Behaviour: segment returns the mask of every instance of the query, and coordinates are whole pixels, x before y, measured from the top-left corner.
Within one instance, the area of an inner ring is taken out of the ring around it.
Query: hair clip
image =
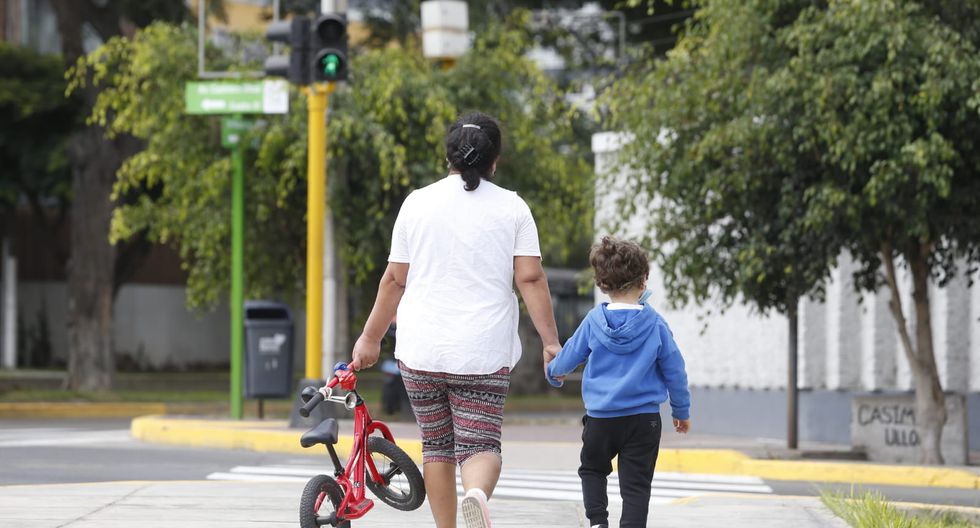
[[[475,128],[479,130],[482,128],[478,125],[474,124],[464,124],[463,123],[462,128]]]
[[[462,155],[462,161],[468,166],[472,166],[480,160],[481,154],[477,151],[475,147],[467,143],[461,146],[460,151]]]

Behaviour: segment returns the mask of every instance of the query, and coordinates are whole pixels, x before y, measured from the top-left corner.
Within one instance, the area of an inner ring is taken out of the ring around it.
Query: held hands
[[[361,335],[356,342],[353,348],[352,360],[349,366],[356,371],[372,367],[377,361],[380,354],[380,341],[374,341]]]
[[[544,374],[547,380],[554,385],[548,375],[547,368],[550,363],[558,354],[561,350],[561,345],[557,344],[545,346],[543,350],[543,362]],[[559,381],[559,387],[563,383],[565,376],[559,376],[554,378]]]
[[[688,433],[690,426],[690,419],[681,420],[674,418],[673,423],[675,430],[678,433],[684,434]]]

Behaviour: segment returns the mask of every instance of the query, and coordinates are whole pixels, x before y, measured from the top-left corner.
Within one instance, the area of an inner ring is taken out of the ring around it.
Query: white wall
[[[147,285],[124,285],[118,295],[114,308],[114,347],[117,353],[128,354],[145,366],[155,368],[201,363],[210,364],[229,363],[229,317],[227,307],[224,303],[212,312],[198,314],[187,311],[184,287]],[[45,312],[54,356],[63,359],[67,356],[67,290],[64,282],[22,282],[19,286],[19,308],[21,318],[27,325],[35,325],[39,313]]]
[[[122,286],[114,305],[113,340],[115,354],[131,356],[140,367],[153,369],[168,368],[182,369],[199,365],[226,365],[230,363],[230,318],[227,302],[221,302],[214,310],[201,313],[189,311],[186,306],[185,288],[181,286],[166,286],[142,284],[131,284]],[[39,313],[43,313],[46,319],[54,357],[63,360],[67,357],[67,288],[64,282],[21,282],[18,286],[18,307],[20,319],[29,326],[36,326]],[[305,338],[305,312],[291,307],[294,321],[294,368],[302,370],[305,364],[304,348]],[[343,351],[341,357],[349,357],[349,351]]]
[[[799,381],[802,388],[838,390],[909,390],[912,385],[908,363],[901,349],[886,290],[860,298],[851,281],[856,264],[845,254],[841,257],[828,285],[825,302],[800,301]],[[777,315],[762,317],[739,305],[718,316],[718,307],[687,307],[681,310],[667,310],[663,301],[663,289],[660,270],[653,266],[649,283],[654,292],[653,304],[669,323],[687,360],[690,383],[695,386],[715,388],[733,387],[762,389],[786,387],[788,329],[786,319]],[[980,391],[980,285],[969,287],[966,278],[958,277],[943,288],[934,285],[931,291],[934,343],[943,386],[950,391]],[[596,195],[596,237],[609,233],[609,225],[618,215],[616,201],[629,190],[624,172],[615,164],[621,135],[602,132],[593,136],[592,146],[596,157],[597,190]],[[615,235],[635,238],[644,232],[642,217],[626,219]],[[901,269],[899,277],[906,317],[911,319],[911,282],[907,272]],[[716,313],[703,322],[698,317],[709,310]]]
[[[716,306],[713,314],[706,318],[707,309],[702,307],[690,307],[678,310],[670,309],[665,302],[662,275],[656,266],[652,266],[648,286],[653,292],[651,303],[668,323],[685,358],[690,384],[701,387],[728,387],[762,389],[785,387],[787,374],[788,320],[782,316],[765,317],[752,313],[745,305],[737,305],[720,315]],[[612,134],[598,134],[593,137],[593,150],[596,156],[596,172],[599,177],[599,187],[596,193],[596,212],[597,238],[610,233],[607,224],[618,215],[616,202],[627,190],[623,175],[615,169],[615,161],[618,137]],[[628,220],[616,234],[636,239],[643,229],[641,218]],[[607,300],[597,290],[597,300]]]

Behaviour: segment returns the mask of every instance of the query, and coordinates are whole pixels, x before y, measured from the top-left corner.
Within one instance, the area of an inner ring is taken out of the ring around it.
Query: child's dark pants
[[[662,425],[659,412],[613,418],[584,417],[583,444],[581,455],[581,466],[578,472],[582,482],[585,510],[591,525],[608,524],[607,477],[612,469],[611,461],[617,454],[620,489],[623,505],[620,528],[646,528],[652,479],[659,450]]]

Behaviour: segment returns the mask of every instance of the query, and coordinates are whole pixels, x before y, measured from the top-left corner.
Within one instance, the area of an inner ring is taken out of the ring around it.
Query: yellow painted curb
[[[942,487],[968,489],[980,489],[980,475],[965,470],[939,467],[906,466],[864,463],[785,460],[756,460],[736,450],[688,449],[662,449],[658,458],[657,469],[663,471],[716,474],[746,475],[775,480],[809,481],[929,487]]]
[[[178,419],[159,416],[144,416],[132,420],[131,433],[133,437],[147,442],[210,448],[241,449],[263,452],[276,452],[300,454],[323,454],[323,448],[303,448],[300,444],[301,431],[284,430],[289,426],[285,421],[239,422],[219,422],[211,420]],[[396,438],[397,445],[418,463],[422,461],[422,448],[421,441]],[[335,447],[339,457],[349,457],[353,442],[351,431],[341,431],[341,435]]]
[[[904,466],[866,463],[753,459],[738,451],[723,449],[661,449],[656,468],[661,471],[690,473],[744,475],[773,480],[779,480],[958,488],[963,489],[980,489],[980,475],[965,470],[939,467]],[[160,416],[144,416],[133,420],[131,430],[134,437],[149,442],[215,448],[245,449],[254,451],[314,454],[323,451],[315,448],[305,449],[298,444],[302,431],[289,431],[285,421],[224,421],[171,418]],[[419,440],[396,438],[398,445],[417,462],[422,461],[422,446]],[[352,440],[351,431],[341,431],[342,435],[336,447],[341,456],[349,456]],[[579,446],[574,443],[566,443],[570,446]]]
[[[160,403],[102,402],[2,402],[0,406],[0,418],[23,418],[27,419],[42,418],[99,418],[132,417],[150,414],[164,414],[168,411],[166,404]]]

